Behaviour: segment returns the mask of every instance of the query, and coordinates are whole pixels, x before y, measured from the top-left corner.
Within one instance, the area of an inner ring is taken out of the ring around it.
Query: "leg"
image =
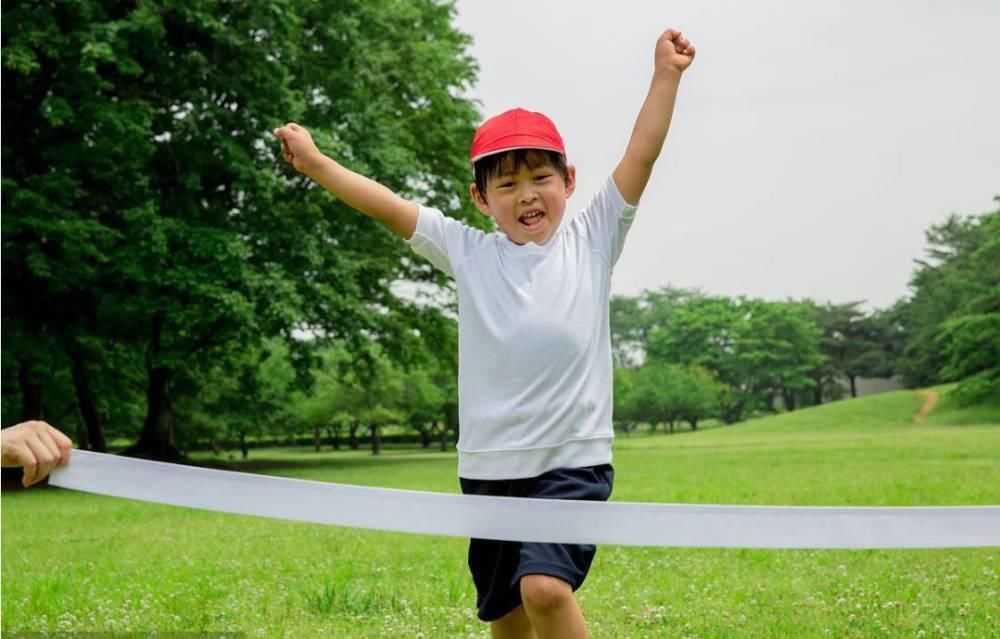
[[[562,639],[587,639],[588,635],[584,618],[575,598],[571,585],[562,579],[540,574],[530,574],[522,577],[520,586],[524,609],[539,639],[557,638]]]
[[[491,631],[493,639],[536,639],[531,623],[526,614],[523,606],[519,606],[503,617],[501,619],[491,622]]]

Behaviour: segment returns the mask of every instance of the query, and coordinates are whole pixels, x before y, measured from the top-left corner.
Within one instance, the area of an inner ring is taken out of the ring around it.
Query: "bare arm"
[[[649,91],[638,116],[628,146],[622,159],[613,174],[614,181],[623,198],[630,204],[637,204],[650,178],[654,164],[662,149],[670,124],[682,73],[689,66],[695,55],[695,49],[679,31],[668,30],[659,37],[656,48],[654,73]]]
[[[395,233],[407,240],[412,237],[416,229],[418,206],[412,202],[400,197],[381,184],[346,168],[318,151],[307,130],[297,124],[291,123],[273,132],[281,140],[284,157],[299,171],[353,208],[388,225]]]

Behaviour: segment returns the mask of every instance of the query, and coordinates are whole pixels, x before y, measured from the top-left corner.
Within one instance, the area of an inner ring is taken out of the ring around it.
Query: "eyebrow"
[[[520,170],[516,171],[512,169],[498,171],[494,176],[495,179],[508,178],[514,177],[520,173]],[[546,165],[541,165],[535,168],[527,167],[530,173],[535,173],[546,170],[551,171],[554,169]]]

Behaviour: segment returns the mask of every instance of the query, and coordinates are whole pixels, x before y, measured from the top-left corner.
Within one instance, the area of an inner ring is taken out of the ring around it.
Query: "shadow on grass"
[[[267,474],[276,471],[324,469],[344,469],[398,466],[406,464],[446,462],[454,465],[454,455],[421,449],[395,450],[375,456],[359,451],[332,453],[325,451],[316,455],[323,455],[314,459],[309,459],[308,455],[315,453],[304,451],[294,458],[270,458],[265,454],[258,458],[251,457],[247,459],[229,460],[215,458],[199,459],[198,465],[209,468],[242,472]]]

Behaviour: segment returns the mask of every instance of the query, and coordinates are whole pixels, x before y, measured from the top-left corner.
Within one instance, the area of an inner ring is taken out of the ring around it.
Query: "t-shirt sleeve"
[[[621,254],[627,234],[635,218],[637,207],[626,202],[620,193],[612,177],[610,175],[604,184],[597,192],[587,207],[577,216],[575,223],[581,225],[592,246],[605,256],[610,266],[614,266]]]
[[[416,253],[426,258],[436,267],[451,277],[455,277],[455,270],[478,243],[482,241],[486,234],[444,214],[440,210],[420,205],[415,233],[407,242]]]

